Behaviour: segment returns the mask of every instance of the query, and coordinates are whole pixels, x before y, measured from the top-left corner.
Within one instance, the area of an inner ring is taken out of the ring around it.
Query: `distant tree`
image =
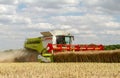
[[[105,50],[113,50],[120,49],[120,44],[115,44],[117,45],[105,45]]]

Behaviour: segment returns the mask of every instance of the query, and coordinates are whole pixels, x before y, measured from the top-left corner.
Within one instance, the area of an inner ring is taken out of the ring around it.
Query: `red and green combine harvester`
[[[83,51],[83,52],[87,51],[91,50],[89,51],[98,50],[104,50],[104,46],[100,44],[101,45],[91,44],[86,45],[80,44],[72,44],[73,40],[74,40],[74,36],[72,35],[68,32],[61,30],[52,30],[54,31],[42,32],[41,33],[43,36],[35,38],[29,38],[25,41],[25,45],[23,46],[27,49],[29,49],[37,51],[39,53],[38,55],[38,59],[42,60],[39,58],[43,57],[41,58],[46,58],[48,60],[52,62],[54,61],[53,58],[53,54],[59,53],[62,52],[78,52]]]

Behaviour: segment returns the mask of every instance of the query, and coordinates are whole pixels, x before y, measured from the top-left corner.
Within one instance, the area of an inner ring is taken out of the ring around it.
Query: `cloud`
[[[30,24],[31,23],[31,19],[30,19],[26,17],[21,16],[21,17],[17,15],[1,15],[0,18],[0,23],[6,25],[23,25]]]
[[[84,14],[86,15],[76,16],[57,16],[50,18],[51,21],[55,21],[56,24],[59,23],[72,26],[79,28],[88,28],[92,29],[93,27],[93,29],[97,27],[99,28],[104,27],[119,27],[119,25],[120,23],[114,21],[114,17],[110,16],[106,15],[108,16],[104,15],[100,15],[88,14]]]
[[[0,35],[1,35],[0,39],[2,42],[0,44],[1,48],[6,47],[13,48],[20,44],[21,47],[23,47],[24,40],[29,37],[36,37],[41,36],[40,33],[42,31],[47,31],[57,29],[62,29],[70,32],[74,35],[76,39],[75,40],[76,43],[80,42],[81,43],[99,43],[108,44],[119,43],[120,35],[119,33],[120,29],[120,20],[119,16],[120,10],[120,4],[119,6],[120,1],[118,0],[71,0],[0,0]],[[5,44],[3,47],[2,44]],[[6,42],[7,43],[3,43],[4,42]],[[11,44],[13,46],[9,45]],[[12,43],[14,42],[14,44],[13,44]],[[11,43],[9,44],[7,44],[8,43]]]
[[[111,21],[109,23],[108,21],[105,25],[106,27],[115,28],[119,28],[120,27],[120,23]]]
[[[73,27],[69,25],[59,25],[60,27],[60,29],[71,29]]]
[[[79,6],[80,0],[49,0],[51,1],[45,0],[23,0],[25,1],[21,1],[20,0],[19,5],[17,9],[19,9],[16,11],[20,14],[25,15],[31,17],[31,16],[38,17],[36,16],[41,17],[49,17],[58,15],[63,14],[63,15],[66,14],[74,14],[74,13],[78,14],[86,10],[80,7]],[[20,4],[24,5],[25,6],[22,10],[19,8]]]
[[[49,0],[45,1],[47,0],[34,0],[36,1],[32,0],[25,0],[21,2],[27,3],[27,4],[32,6],[36,5],[40,7],[49,8],[62,8],[64,6],[73,6],[77,4],[79,4],[79,0],[58,0],[60,1],[56,0],[52,0],[48,1]]]
[[[116,31],[112,30],[109,30],[101,32],[102,34],[111,35],[118,35],[119,37],[120,33],[120,30],[114,30]]]
[[[85,40],[82,38],[86,38],[92,40],[93,40],[92,42],[94,42],[94,40],[95,39],[100,42],[103,42],[104,40],[103,36],[104,38],[105,34],[106,36],[110,35],[114,35],[115,36],[120,35],[119,33],[118,35],[120,27],[120,23],[115,21],[115,18],[109,15],[101,15],[89,14],[85,14],[87,15],[77,16],[56,16],[51,18],[50,20],[55,22],[57,25],[57,23],[61,24],[65,24],[60,27],[64,29],[64,25],[67,26],[69,26],[69,28],[67,28],[69,32],[70,31],[73,35],[79,36],[81,39]],[[88,39],[87,43],[89,41]],[[114,40],[117,38],[113,39]],[[78,39],[77,41],[79,41]],[[59,27],[58,28],[59,30]]]
[[[54,29],[54,26],[52,24],[46,23],[39,23],[37,24],[29,25],[28,28],[37,29],[42,29],[40,30],[45,29],[51,29],[49,30]]]
[[[0,4],[11,5],[18,4],[18,1],[20,0],[0,0]]]
[[[119,14],[120,12],[120,4],[119,6],[120,1],[118,0],[93,0],[87,1],[89,0],[84,0],[82,1],[85,6],[90,7],[87,9],[91,9],[91,11],[96,12],[92,10],[96,10],[97,13],[108,14]]]
[[[15,14],[16,13],[15,9],[17,8],[13,5],[7,5],[1,4],[0,7],[0,14],[4,15],[2,14],[7,15]]]

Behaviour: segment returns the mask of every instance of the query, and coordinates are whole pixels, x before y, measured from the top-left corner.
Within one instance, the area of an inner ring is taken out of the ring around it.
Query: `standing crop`
[[[0,78],[119,78],[120,76],[120,64],[118,63],[0,63]]]

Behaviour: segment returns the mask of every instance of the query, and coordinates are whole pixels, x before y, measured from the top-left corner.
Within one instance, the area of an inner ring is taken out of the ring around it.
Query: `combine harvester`
[[[57,54],[64,53],[62,52],[66,53],[67,56],[67,53],[74,52],[79,52],[83,51],[83,52],[98,50],[96,51],[100,50],[104,50],[104,46],[100,44],[100,45],[91,44],[87,45],[73,44],[72,43],[74,39],[74,36],[72,35],[68,32],[61,30],[53,30],[55,31],[41,32],[42,36],[43,35],[42,37],[32,38],[28,38],[25,42],[24,47],[27,49],[33,50],[37,52],[38,54],[38,59],[39,61],[48,62],[54,62],[54,60],[53,56]]]

